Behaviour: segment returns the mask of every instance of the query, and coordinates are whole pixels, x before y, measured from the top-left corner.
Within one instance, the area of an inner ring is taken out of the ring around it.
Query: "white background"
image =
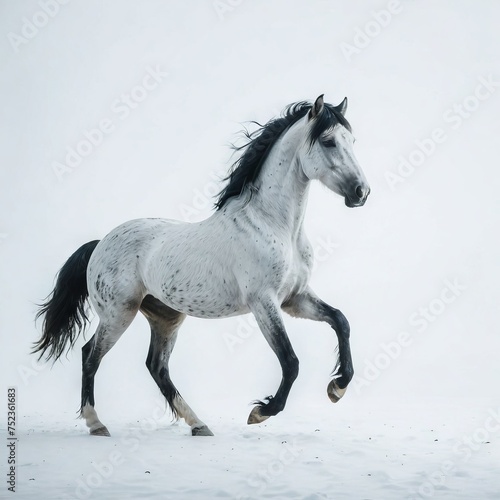
[[[453,446],[482,427],[490,412],[499,410],[498,233],[500,215],[498,149],[499,84],[473,98],[482,79],[500,83],[499,2],[463,0],[385,2],[297,1],[190,2],[186,1],[70,1],[20,44],[23,26],[43,10],[41,1],[0,2],[1,117],[0,318],[2,388],[18,386],[19,432],[26,435],[19,451],[20,465],[41,463],[40,450],[50,450],[59,437],[79,436],[78,444],[93,458],[93,442],[74,413],[79,406],[81,337],[67,359],[52,366],[35,363],[28,350],[42,329],[33,322],[36,306],[52,289],[57,270],[82,243],[101,238],[119,223],[142,216],[200,220],[211,215],[212,195],[231,162],[229,145],[246,120],[268,121],[290,102],[315,99],[321,93],[334,105],[349,97],[348,116],[357,139],[354,149],[373,190],[364,208],[347,209],[339,197],[316,184],[311,190],[305,228],[318,254],[312,286],[323,299],[342,310],[351,322],[355,380],[343,400],[334,406],[326,398],[326,387],[334,362],[335,336],[326,325],[286,318],[288,330],[302,367],[285,411],[264,426],[252,428],[248,448],[230,462],[241,463],[240,484],[221,481],[199,491],[200,498],[243,492],[251,498],[266,496],[247,481],[256,468],[245,461],[262,433],[269,440],[302,432],[305,441],[316,439],[315,422],[323,422],[332,434],[351,423],[370,435],[382,435],[380,447],[364,457],[364,443],[355,444],[361,456],[352,456],[352,470],[382,460],[388,449],[415,446],[414,468],[398,480],[387,463],[377,481],[380,492],[354,473],[350,482],[332,478],[338,490],[307,480],[315,475],[300,460],[273,477],[269,497],[352,498],[402,498],[421,487],[448,456],[458,466],[431,493],[437,498],[472,498],[479,487],[493,499],[498,483],[491,469],[498,463],[500,432],[477,433],[471,459],[462,460]],[[280,379],[279,364],[250,318],[211,321],[190,319],[184,323],[171,362],[172,378],[188,402],[226,444],[243,435],[250,401],[276,392]],[[150,338],[146,321],[139,316],[102,364],[96,378],[96,409],[113,434],[149,416],[159,399],[157,389],[144,365]],[[64,453],[50,462],[51,471],[64,471],[58,483],[40,472],[19,473],[19,492],[26,495],[44,480],[46,498],[74,493],[77,477],[91,470],[86,456],[74,469],[64,469]],[[105,118],[114,128],[74,169],[58,176],[53,168]],[[437,128],[445,139],[394,187],[387,180],[388,171],[397,174],[401,158],[418,157],[418,141],[428,141]],[[437,456],[419,436],[446,425],[449,433]],[[98,499],[122,494],[115,474],[89,493]],[[143,94],[136,90],[152,67],[166,74],[155,88]],[[177,491],[155,482],[137,491],[183,497],[182,480]],[[383,349],[405,331],[412,341],[390,359]],[[447,280],[464,288],[449,305],[438,302]],[[123,95],[144,95],[126,117],[116,111]],[[386,422],[397,421],[398,445],[383,434]],[[301,463],[296,489],[286,490],[287,474]],[[414,318],[431,305],[438,314],[416,326]],[[182,472],[192,466],[197,445],[189,441],[193,456],[186,454]],[[168,414],[155,432],[168,437]],[[475,465],[486,475],[460,475]],[[188,439],[189,429],[181,425],[177,439]],[[387,19],[374,14],[397,5]],[[458,118],[457,106],[466,106],[468,117]],[[153,452],[147,444],[140,450],[148,458]],[[350,436],[343,436],[345,446],[355,445]],[[210,474],[217,478],[222,469],[215,467]]]

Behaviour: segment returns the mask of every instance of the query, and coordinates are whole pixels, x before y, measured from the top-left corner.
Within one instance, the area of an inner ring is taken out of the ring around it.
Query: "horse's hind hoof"
[[[327,393],[330,400],[334,403],[338,402],[343,396],[345,393],[347,389],[347,387],[343,388],[340,388],[337,384],[335,380],[332,380],[328,385],[327,389]]]
[[[97,436],[101,436],[110,437],[110,434],[108,430],[105,426],[103,426],[98,428],[90,431],[90,435]]]
[[[205,425],[198,427],[193,427],[192,430],[192,436],[214,436],[214,435],[210,429]]]
[[[247,423],[248,425],[260,423],[268,419],[269,417],[270,416],[262,415],[260,411],[261,407],[257,406],[252,409],[252,410],[248,418]]]

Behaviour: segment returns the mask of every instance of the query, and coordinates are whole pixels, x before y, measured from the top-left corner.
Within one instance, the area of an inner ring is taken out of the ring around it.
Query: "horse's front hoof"
[[[210,429],[205,425],[197,427],[193,427],[191,430],[192,432],[192,436],[214,436],[214,435]]]
[[[334,403],[338,402],[343,396],[345,393],[347,389],[347,387],[343,388],[340,388],[337,384],[335,380],[332,380],[328,385],[327,389],[327,393],[330,400]]]
[[[258,406],[257,406],[252,409],[252,410],[248,418],[247,423],[248,425],[260,423],[268,419],[269,417],[270,416],[262,415],[260,411],[262,407]]]
[[[96,429],[90,430],[90,435],[97,436],[101,436],[110,437],[110,434],[108,430],[105,426],[101,426],[103,427],[99,427]]]

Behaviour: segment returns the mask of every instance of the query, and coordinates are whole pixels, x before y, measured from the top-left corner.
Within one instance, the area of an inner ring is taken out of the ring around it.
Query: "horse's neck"
[[[304,219],[309,187],[309,181],[303,172],[296,153],[297,145],[300,140],[300,131],[298,127],[294,127],[276,142],[266,160],[256,184],[257,191],[252,197],[250,204],[255,210],[263,212],[271,222],[295,235],[299,233]]]

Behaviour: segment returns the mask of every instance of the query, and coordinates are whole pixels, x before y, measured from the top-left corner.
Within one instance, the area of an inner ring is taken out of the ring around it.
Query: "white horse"
[[[284,327],[281,310],[292,316],[327,322],[337,333],[340,357],[326,391],[334,403],[342,397],[353,375],[349,338],[349,324],[341,312],[319,299],[308,286],[313,260],[312,248],[304,233],[303,224],[310,182],[316,179],[344,198],[348,207],[362,206],[371,190],[354,155],[351,128],[345,117],[347,98],[338,107],[325,103],[320,95],[313,104],[302,102],[288,106],[283,114],[247,136],[249,140],[227,179],[228,183],[219,196],[214,214],[199,223],[184,223],[163,219],[140,219],[127,222],[115,229],[103,239],[85,244],[72,255],[60,270],[55,288],[36,316],[44,315],[43,334],[33,349],[55,359],[72,346],[87,321],[85,301],[89,299],[99,318],[99,325],[94,335],[82,349],[83,363],[81,413],[92,435],[109,436],[108,430],[100,421],[94,408],[94,377],[102,359],[125,331],[140,310],[152,327],[147,366],[176,417],[184,418],[194,435],[212,435],[211,431],[196,415],[177,391],[170,377],[168,363],[180,327],[186,317],[217,318],[253,313],[264,336],[278,358],[282,369],[282,381],[275,395],[257,403],[248,417],[248,424],[259,423],[283,410],[291,387],[298,374],[299,364]]]

